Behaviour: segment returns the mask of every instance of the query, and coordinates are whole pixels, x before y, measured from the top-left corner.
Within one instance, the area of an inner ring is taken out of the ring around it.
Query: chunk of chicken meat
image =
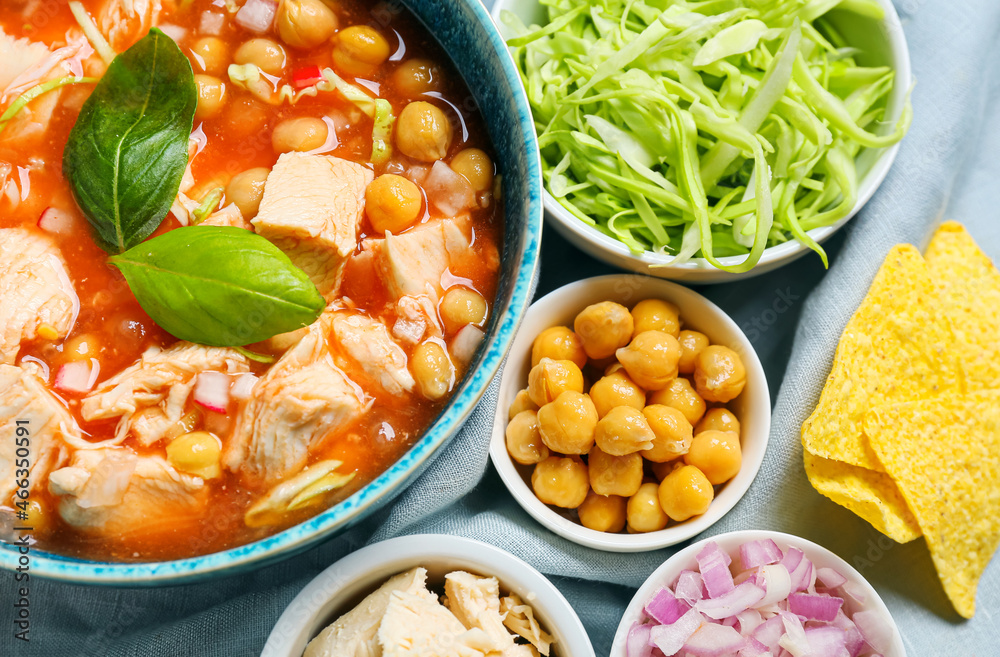
[[[308,274],[319,290],[328,300],[334,298],[339,288],[345,262],[357,248],[359,227],[363,218],[366,186],[374,179],[372,171],[356,163],[332,156],[287,153],[281,155],[268,176],[259,212],[251,222],[258,233],[270,240],[291,258],[294,263]]]
[[[387,233],[385,239],[368,239],[363,244],[365,251],[371,251],[375,269],[390,294],[396,301],[397,320],[393,327],[393,335],[413,345],[426,336],[441,337],[443,332],[437,310],[437,302],[443,290],[441,280],[447,270],[474,256],[471,246],[469,216],[463,215],[452,219],[433,219],[398,235]]]
[[[554,641],[553,637],[544,631],[535,617],[533,607],[524,603],[517,594],[512,593],[500,600],[500,610],[503,615],[504,625],[512,632],[522,637],[530,642],[533,648],[546,657],[549,655],[551,645]]]
[[[239,209],[233,202],[224,207],[209,216],[199,225],[208,226],[234,227],[252,230],[252,226],[243,216]]]
[[[201,478],[178,472],[161,456],[138,456],[127,448],[78,449],[69,466],[53,471],[49,477],[49,491],[59,497],[59,513],[63,520],[72,526],[86,532],[112,536],[137,532],[176,531],[198,523],[204,506],[208,500],[208,491]]]
[[[37,339],[40,329],[51,332],[53,337],[63,338],[67,336],[76,320],[80,303],[66,270],[66,264],[53,240],[44,234],[21,228],[0,229],[0,363],[14,364],[23,341]]]
[[[352,610],[327,627],[307,645],[303,657],[374,657],[382,653],[378,640],[378,630],[394,592],[403,592],[416,596],[424,597],[431,602],[435,601],[434,596],[427,591],[425,583],[427,571],[419,567],[392,577],[378,589],[366,597]]]
[[[17,447],[28,448],[29,490],[33,490],[41,484],[50,470],[63,464],[67,457],[65,438],[81,441],[80,430],[75,420],[61,401],[48,391],[35,366],[29,363],[21,367],[0,364],[0,505],[9,504],[19,478],[14,476],[18,468]]]
[[[255,385],[253,396],[239,413],[233,433],[224,455],[224,462],[230,470],[237,471],[254,480],[273,483],[299,471],[305,466],[311,449],[332,433],[345,431],[360,418],[370,405],[361,389],[336,367],[323,334],[322,321],[311,325],[306,336],[280,358]]]
[[[100,29],[107,38],[111,46],[118,52],[125,50],[141,37],[158,24],[160,15],[162,9],[160,0],[109,0],[104,6],[99,18]]]
[[[479,577],[463,571],[455,571],[445,576],[445,591],[447,598],[447,606],[467,628],[477,628],[483,631],[489,639],[491,646],[489,652],[502,652],[513,647],[514,643],[513,638],[504,626],[503,619],[500,610],[500,600],[499,583],[496,578]]]
[[[138,361],[102,383],[82,401],[81,414],[86,421],[118,417],[122,418],[118,425],[117,438],[120,443],[130,432],[144,445],[150,445],[160,440],[169,428],[181,419],[199,373],[207,371],[216,371],[232,374],[249,372],[247,357],[232,349],[199,345],[186,342],[179,342],[165,350],[154,348],[146,351]]]
[[[391,594],[378,634],[383,657],[422,657],[430,655],[452,657],[482,657],[490,652],[491,641],[479,628],[467,629],[455,615],[435,600],[429,600],[426,596],[397,591]]]
[[[392,339],[385,325],[379,321],[362,314],[339,312],[334,313],[330,321],[335,340],[350,363],[342,364],[346,368],[360,368],[367,379],[391,395],[398,396],[413,390],[415,382],[407,367],[407,355]]]

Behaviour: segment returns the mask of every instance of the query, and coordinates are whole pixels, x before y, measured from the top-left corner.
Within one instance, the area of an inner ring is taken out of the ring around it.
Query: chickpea
[[[465,287],[457,286],[449,289],[445,294],[440,304],[439,310],[447,332],[452,334],[467,325],[471,324],[478,327],[482,327],[486,321],[488,309],[485,299],[478,292]]]
[[[616,360],[609,365],[605,368],[603,372],[604,376],[608,376],[617,372],[621,372],[627,375],[621,363]]]
[[[53,527],[54,518],[52,512],[47,505],[43,503],[36,498],[28,500],[27,508],[23,511],[27,513],[27,519],[18,523],[31,527],[33,535],[37,537],[43,537],[50,533]],[[16,497],[15,501],[21,502]]]
[[[228,200],[236,204],[244,218],[248,220],[257,215],[263,195],[267,178],[270,172],[269,168],[259,167],[244,171],[235,175],[230,181],[226,187],[225,193]]]
[[[522,465],[529,465],[537,463],[549,457],[549,450],[541,440],[538,419],[535,411],[526,410],[517,414],[509,423],[506,429],[506,445],[511,458]]]
[[[643,475],[643,458],[637,453],[620,456],[615,456],[606,453],[595,445],[589,452],[588,459],[588,468],[590,480],[590,485],[594,492],[600,495],[617,495],[627,497],[635,495],[642,483]]]
[[[627,519],[630,532],[637,533],[642,533],[662,530],[668,525],[668,516],[661,507],[658,497],[658,489],[657,484],[650,482],[641,485],[638,491],[627,502]]]
[[[86,333],[74,337],[64,343],[62,353],[67,361],[73,361],[88,360],[91,358],[97,358],[103,348],[97,336],[92,333]]]
[[[537,411],[539,407],[532,401],[526,388],[518,392],[515,396],[515,398],[510,407],[508,420],[512,420],[517,414],[528,410]]]
[[[643,414],[654,434],[653,447],[641,452],[642,456],[648,460],[657,463],[667,462],[685,454],[689,450],[692,440],[693,429],[691,425],[681,412],[668,406],[658,405],[651,405],[643,409]]]
[[[272,134],[272,146],[274,151],[279,154],[295,151],[302,152],[310,151],[320,147],[325,143],[328,136],[328,126],[321,119],[310,117],[286,119],[276,125]]]
[[[392,73],[391,81],[396,91],[408,98],[413,99],[425,93],[443,90],[443,72],[438,65],[428,60],[420,59],[412,59],[401,63]]]
[[[542,440],[549,449],[562,454],[586,454],[594,444],[595,434],[598,418],[593,403],[588,396],[575,391],[564,391],[555,400],[542,406],[538,411],[539,428]]]
[[[234,62],[239,65],[254,64],[264,73],[274,76],[280,76],[284,73],[288,59],[284,48],[278,43],[270,39],[261,37],[248,40],[239,46],[234,54]]]
[[[350,26],[340,31],[337,35],[336,43],[333,52],[333,60],[336,67],[348,75],[357,76],[369,74],[386,61],[390,54],[390,46],[384,37],[376,30],[368,26]]]
[[[684,457],[685,463],[696,467],[703,472],[712,485],[721,484],[729,480],[739,472],[742,461],[741,448],[738,435],[733,433],[710,430],[697,434],[694,438],[688,452]]]
[[[532,475],[532,486],[536,495],[543,503],[570,509],[579,507],[585,499],[589,490],[587,467],[579,457],[567,457],[551,456],[535,465]]]
[[[215,434],[205,431],[197,431],[182,435],[171,442],[166,448],[168,462],[179,471],[187,473],[206,479],[216,478],[221,475],[220,463],[222,447],[221,441]]]
[[[556,360],[570,360],[581,369],[587,364],[587,357],[579,337],[569,327],[559,326],[544,329],[534,340],[531,353],[531,361],[533,368],[543,358],[548,358]]]
[[[710,430],[714,430],[734,433],[740,435],[740,422],[732,412],[725,408],[712,408],[707,411],[701,420],[695,427],[695,434]]]
[[[624,371],[616,371],[605,376],[592,385],[590,395],[593,400],[599,416],[603,418],[614,408],[620,406],[627,406],[640,410],[646,405],[645,394],[640,387],[633,382]]]
[[[414,377],[424,397],[433,401],[443,398],[452,388],[455,378],[455,371],[446,351],[439,343],[431,341],[426,341],[415,348],[411,358],[412,369]]]
[[[416,101],[408,104],[402,111],[396,121],[395,134],[396,145],[403,154],[422,162],[433,162],[446,157],[452,138],[452,129],[448,117],[437,107],[425,101]]]
[[[684,465],[682,462],[677,460],[660,463],[651,463],[650,468],[657,480],[661,481],[675,469]]]
[[[379,176],[368,185],[365,195],[366,202],[365,209],[373,228],[380,233],[390,232],[397,234],[414,224],[420,216],[423,200],[420,189],[416,184],[404,177],[393,174],[384,174]]]
[[[604,496],[591,491],[577,510],[580,521],[583,526],[596,531],[616,533],[621,531],[624,527],[626,522],[626,498],[614,495]]]
[[[453,170],[467,179],[477,193],[492,189],[494,175],[492,161],[484,151],[474,148],[467,148],[456,154],[452,159],[450,165]]]
[[[223,75],[226,71],[229,61],[228,47],[224,41],[215,36],[207,36],[197,40],[191,49],[197,66],[202,72],[217,76]]]
[[[214,117],[220,113],[225,106],[226,96],[226,86],[220,79],[209,75],[199,74],[194,76],[197,87],[198,97],[197,108],[195,114],[196,120],[204,120]]]
[[[574,330],[581,339],[586,353],[590,359],[601,359],[613,356],[617,349],[628,344],[633,330],[633,320],[627,309],[619,304],[612,302],[601,302],[587,307],[577,315],[574,321]]]
[[[648,403],[668,406],[680,411],[691,425],[697,424],[704,414],[706,409],[706,403],[693,388],[689,380],[678,376],[665,388],[652,393],[649,398]]]
[[[659,390],[666,387],[678,374],[677,366],[680,355],[680,348],[676,338],[669,334],[658,330],[651,330],[640,333],[625,347],[617,350],[616,355],[630,377],[640,386],[648,390]]]
[[[676,338],[680,331],[679,309],[673,304],[659,299],[646,299],[636,304],[631,311],[634,324],[634,336],[638,336],[640,333],[651,330],[658,330],[669,334]]]
[[[605,452],[612,455],[620,456],[653,448],[655,436],[644,416],[639,410],[626,406],[620,406],[613,409],[597,423],[595,438],[596,444]]]
[[[704,349],[697,358],[694,378],[696,389],[703,399],[709,402],[716,402],[725,403],[737,397],[742,391],[746,382],[746,372],[740,356],[730,348],[719,345],[713,345]]]
[[[563,392],[569,390],[582,393],[583,389],[583,378],[582,371],[573,362],[566,360],[555,360],[544,358],[529,371],[528,391],[532,401],[540,407],[554,400]]]
[[[678,369],[681,374],[690,374],[694,372],[697,357],[710,343],[708,337],[702,333],[690,330],[686,330],[679,332],[678,341],[681,349],[681,353],[678,365]]]
[[[276,32],[284,42],[292,47],[306,49],[313,48],[329,40],[335,33],[338,27],[338,20],[333,11],[321,0],[281,0],[275,19]]]
[[[714,497],[714,489],[705,475],[697,467],[690,465],[685,465],[671,471],[659,484],[658,496],[661,507],[671,519],[680,522],[694,516],[703,514],[707,511]]]
[[[238,95],[228,104],[223,117],[226,136],[241,139],[255,137],[265,128],[270,116],[269,111],[263,105],[253,98],[245,95]]]

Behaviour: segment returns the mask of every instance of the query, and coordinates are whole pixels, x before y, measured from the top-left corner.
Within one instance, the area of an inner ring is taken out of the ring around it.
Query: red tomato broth
[[[39,485],[31,495],[47,509],[48,532],[38,537],[40,548],[71,556],[110,561],[160,561],[206,554],[248,543],[294,525],[354,493],[396,461],[415,442],[443,408],[451,394],[436,402],[424,399],[416,389],[402,398],[375,394],[371,408],[355,426],[338,428],[310,453],[310,463],[328,458],[344,461],[338,472],[357,472],[350,484],[325,498],[323,504],[288,514],[282,524],[259,528],[245,526],[243,513],[270,488],[249,486],[238,474],[223,469],[223,476],[205,481],[207,492],[202,515],[171,519],[170,523],[113,536],[87,533],[67,525],[57,514],[58,498]],[[23,345],[19,359],[28,356],[42,360],[50,367],[50,386],[58,367],[72,358],[63,347],[80,336],[94,335],[102,381],[135,362],[148,347],[166,347],[177,340],[158,327],[141,308],[119,272],[107,263],[107,255],[90,239],[90,228],[76,205],[62,172],[62,153],[82,103],[92,85],[63,88],[58,109],[43,138],[26,148],[5,145],[0,133],[0,160],[24,167],[40,160],[42,168],[30,171],[31,193],[14,211],[0,213],[0,227],[35,227],[42,211],[50,205],[73,215],[73,230],[55,236],[80,300],[81,311],[70,335],[63,341],[36,340]],[[193,199],[214,187],[224,186],[234,174],[255,167],[272,167],[278,158],[271,145],[272,127],[284,118],[324,115],[334,109],[350,112],[354,106],[337,92],[326,92],[292,105],[270,106],[225,80],[229,101],[219,116],[199,122],[208,142],[190,165],[196,184],[190,193]],[[340,26],[371,24],[388,40],[391,53],[428,59],[445,72],[440,96],[449,102],[423,97],[441,108],[452,122],[453,136],[446,161],[467,146],[490,150],[487,133],[469,92],[441,49],[408,12],[375,13],[356,0],[338,2]],[[471,210],[475,258],[466,258],[457,270],[446,273],[443,285],[462,284],[477,290],[491,305],[497,290],[499,249],[502,242],[502,208],[497,198],[488,207]],[[347,267],[341,293],[353,305],[392,326],[396,318],[392,300],[373,268],[353,259]],[[66,5],[41,4],[35,15],[12,20],[10,12],[0,17],[0,25],[10,35],[46,42],[63,41],[66,30],[77,25]],[[339,144],[327,154],[366,164],[371,151],[372,119],[362,115],[351,127],[337,130]],[[210,0],[196,0],[182,13],[168,0],[159,21],[189,30],[179,45],[200,72],[191,50],[203,10],[222,11]],[[396,117],[410,99],[392,89],[393,56],[365,80],[342,74],[345,80],[380,90],[379,96],[391,101]],[[291,83],[295,71],[310,65],[334,68],[329,43],[306,53],[286,46],[288,62],[282,83]],[[86,423],[80,414],[82,396],[61,394],[88,440],[99,441],[114,436],[117,418]],[[229,47],[229,59],[239,44],[253,36],[228,19],[220,37]],[[130,436],[124,444],[139,454],[164,454],[163,442],[144,448]],[[226,417],[213,414],[201,424],[231,425],[239,406],[233,402]],[[376,177],[393,164],[418,164],[395,150],[391,162],[373,167]],[[169,214],[155,234],[160,235],[181,225]],[[358,243],[366,237],[380,237],[365,218]],[[421,222],[436,216],[424,198]],[[83,1],[92,14],[100,10],[100,0]],[[250,362],[251,370],[261,376],[269,365]],[[353,381],[363,380],[348,368],[343,369]],[[262,343],[247,348],[267,353]],[[281,43],[275,33],[264,35]],[[401,344],[409,357],[413,349]]]

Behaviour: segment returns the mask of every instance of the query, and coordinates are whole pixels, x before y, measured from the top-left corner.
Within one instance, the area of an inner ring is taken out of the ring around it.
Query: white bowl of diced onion
[[[658,641],[670,656],[698,643],[707,650],[717,646],[720,654],[760,654],[760,643],[748,646],[751,638],[766,643],[780,641],[777,651],[822,656],[842,654],[838,630],[843,630],[847,653],[863,656],[906,657],[902,638],[890,612],[874,588],[857,570],[831,551],[804,538],[773,531],[748,530],[731,532],[699,541],[678,552],[658,567],[637,591],[618,626],[609,657],[649,657]],[[730,650],[743,638],[741,648]]]
[[[355,607],[365,597],[395,575],[420,567],[427,570],[427,583],[433,591],[439,588],[446,574],[460,570],[484,577],[497,577],[502,595],[513,593],[531,608],[539,624],[552,638],[550,657],[596,657],[584,627],[569,602],[547,578],[521,559],[493,545],[458,536],[426,534],[399,537],[373,544],[350,554],[321,572],[292,600],[274,626],[260,657],[301,657],[308,643],[326,627]]]
[[[616,274],[581,280],[562,287],[535,301],[526,313],[510,351],[502,375],[489,455],[507,487],[521,507],[545,527],[564,538],[591,548],[615,552],[635,552],[659,549],[685,541],[706,530],[729,512],[749,489],[763,461],[769,437],[771,405],[766,376],[751,343],[735,322],[719,307],[693,290],[665,280],[632,274]],[[746,370],[746,384],[742,393],[726,406],[737,416],[741,426],[742,465],[737,475],[723,485],[705,513],[661,530],[644,533],[610,533],[590,529],[541,502],[508,453],[505,434],[508,421],[508,411],[517,394],[526,384],[531,364],[530,354],[535,337],[545,329],[555,326],[573,326],[574,317],[588,305],[611,300],[630,308],[643,299],[661,299],[677,305],[683,328],[703,332],[713,344],[728,346],[740,355]]]

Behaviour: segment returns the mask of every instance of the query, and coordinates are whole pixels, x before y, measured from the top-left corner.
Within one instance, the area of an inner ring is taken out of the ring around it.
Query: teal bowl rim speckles
[[[539,259],[542,219],[540,160],[534,126],[520,78],[503,41],[480,0],[453,0],[445,7],[433,0],[404,0],[405,4],[440,42],[466,81],[484,116],[505,182],[505,230],[501,282],[497,298],[498,311],[490,322],[486,340],[472,368],[450,402],[418,442],[390,468],[351,497],[307,521],[265,539],[217,553],[176,561],[141,563],[118,563],[81,560],[32,549],[30,556],[30,575],[80,584],[115,586],[160,586],[202,581],[262,567],[310,548],[352,526],[374,510],[389,502],[430,463],[431,457],[457,433],[499,371],[530,300]],[[14,545],[1,545],[0,569],[16,570],[21,556]]]

